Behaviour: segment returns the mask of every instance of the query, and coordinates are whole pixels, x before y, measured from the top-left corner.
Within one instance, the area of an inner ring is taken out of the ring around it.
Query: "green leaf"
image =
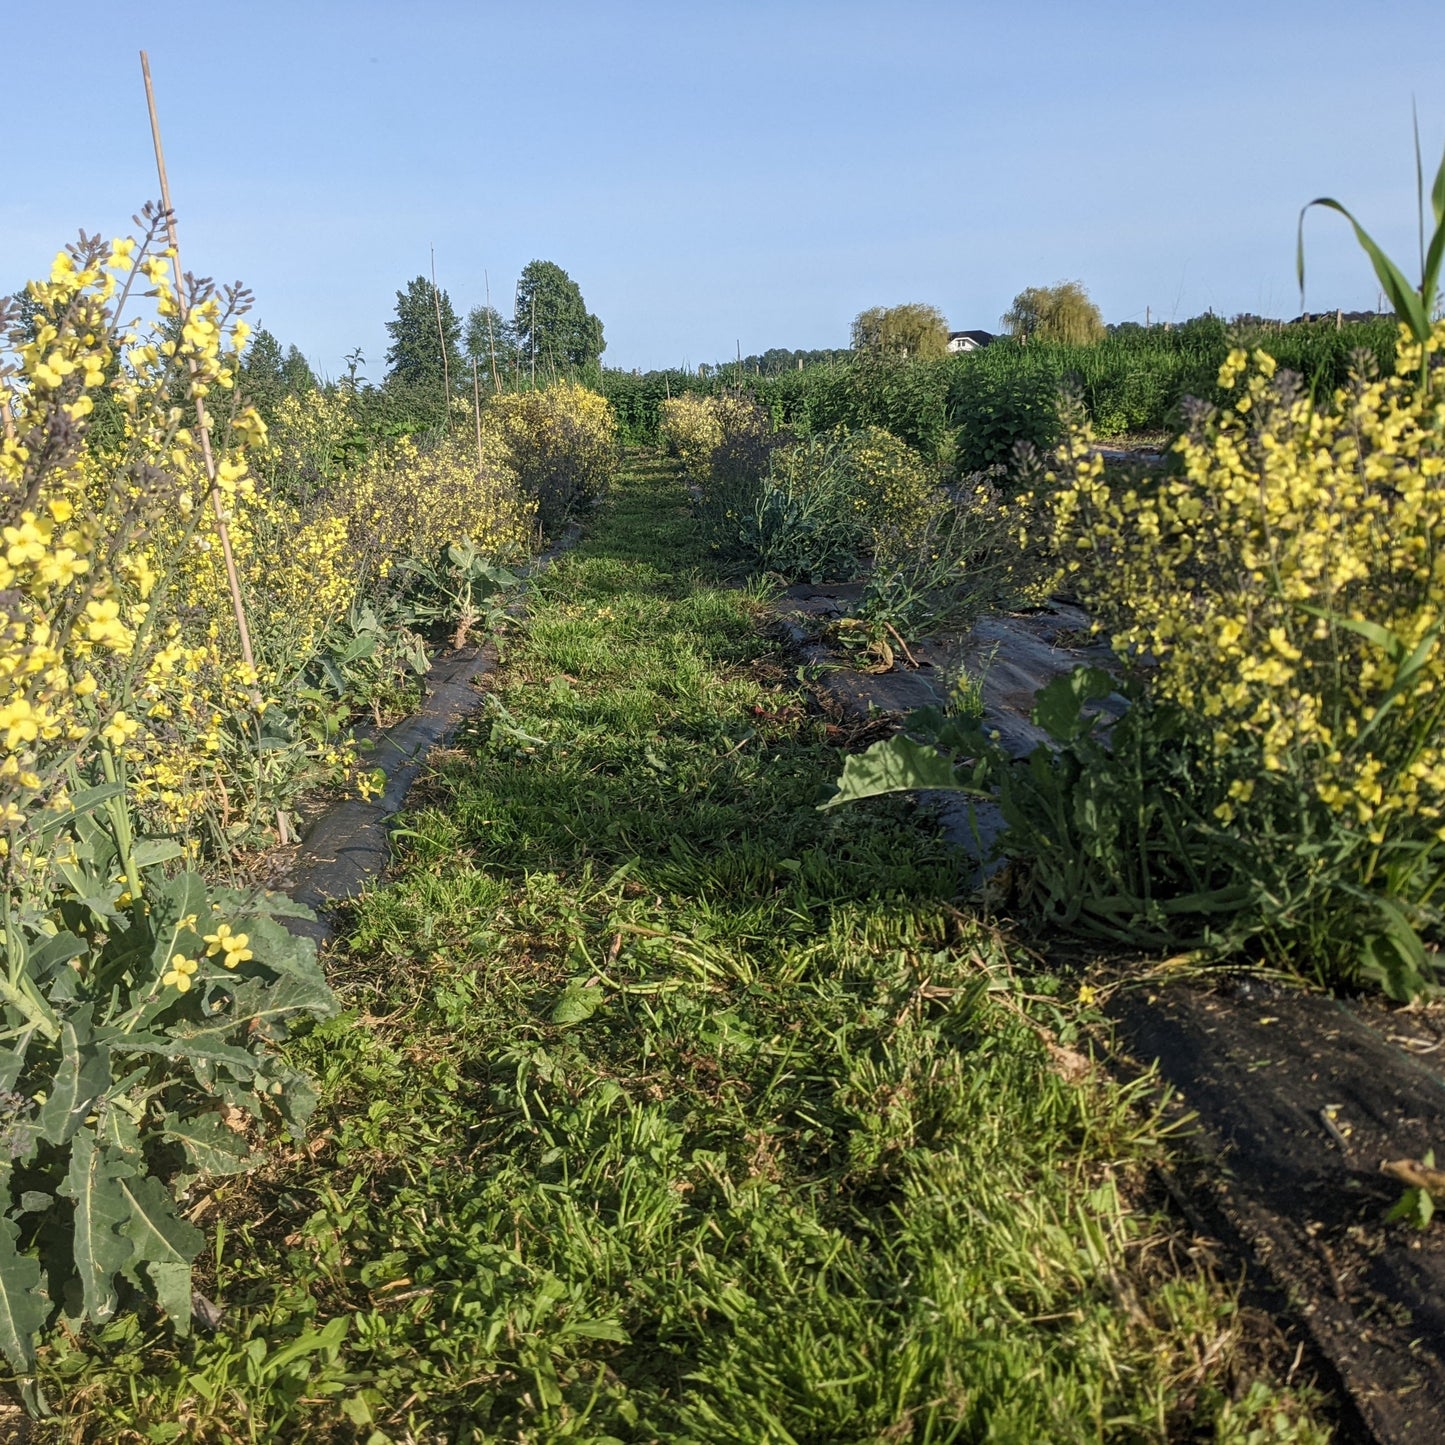
[[[1112,676],[1102,668],[1087,666],[1075,668],[1071,673],[1055,679],[1036,694],[1031,720],[1057,742],[1073,741],[1094,728],[1096,718],[1083,710],[1088,703],[1102,700],[1112,694],[1117,686]]]
[[[171,839],[144,839],[135,844],[132,851],[132,856],[137,867],[143,869],[157,866],[163,863],[185,856],[185,848],[178,842]]]
[[[39,1110],[38,1122],[45,1139],[59,1146],[69,1141],[91,1110],[97,1098],[109,1088],[112,1080],[109,1050],[95,1045],[90,1028],[91,1005],[86,1004],[63,1022],[61,1034],[61,1060],[45,1101]]]
[[[34,824],[36,833],[43,837],[60,830],[91,814],[111,799],[121,796],[124,791],[123,784],[116,782],[79,790],[71,794],[71,807],[69,811],[46,817]]]
[[[234,988],[231,1027],[243,1028],[271,1039],[285,1038],[287,1021],[295,1021],[298,1015],[310,1015],[319,1019],[330,1017],[339,1012],[339,1003],[322,977],[308,978],[298,974],[284,974],[273,982],[255,977],[243,980]]]
[[[1297,272],[1302,293],[1304,285],[1303,223],[1307,211],[1314,206],[1322,206],[1341,214],[1351,224],[1358,242],[1368,255],[1384,293],[1388,296],[1399,319],[1407,325],[1418,340],[1425,341],[1430,334],[1430,319],[1425,301],[1394,263],[1360,225],[1349,210],[1333,198],[1321,197],[1309,202],[1300,212],[1297,245]]]
[[[190,1290],[190,1265],[205,1241],[200,1231],[177,1216],[172,1198],[160,1180],[146,1173],[117,1179],[117,1187],[126,1204],[127,1215],[120,1229],[133,1246],[133,1256],[128,1262],[130,1268],[143,1263],[156,1293],[157,1303],[164,1309],[179,1334],[188,1335],[191,1315]]]
[[[40,1288],[41,1268],[38,1260],[15,1249],[19,1230],[13,1221],[0,1215],[0,1348],[17,1374],[30,1374],[35,1366],[34,1340],[49,1312],[49,1305]]]
[[[67,930],[63,930],[49,937],[31,941],[25,965],[26,969],[37,982],[42,981],[56,970],[72,960],[89,952],[91,947],[88,941]]]
[[[1365,937],[1361,948],[1362,974],[1379,985],[1390,998],[1403,1003],[1412,1001],[1432,991],[1435,986],[1435,968],[1414,925],[1396,899],[1381,895],[1373,900],[1377,913],[1383,921],[1383,931]]]
[[[251,1167],[260,1157],[250,1151],[246,1141],[233,1130],[225,1126],[214,1112],[206,1112],[184,1120],[175,1112],[165,1115],[165,1138],[183,1146],[190,1166],[198,1174],[216,1176],[240,1173]]]
[[[238,1032],[235,1020],[228,1010],[225,1014],[207,1022],[180,1021],[173,1025],[168,1037],[150,1036],[150,1051],[166,1058],[183,1058],[194,1064],[209,1065],[222,1064],[243,1079],[250,1079],[260,1063],[255,1054],[231,1041]]]
[[[1405,656],[1405,646],[1402,639],[1390,629],[1367,620],[1351,618],[1336,612],[1301,603],[1302,611],[1322,618],[1334,625],[1363,637],[1379,648],[1398,665]]]
[[[820,811],[862,799],[896,792],[929,789],[979,794],[981,790],[959,783],[953,761],[935,748],[900,735],[874,744],[863,753],[847,757],[834,796],[818,806]]]
[[[82,1127],[74,1137],[68,1174],[58,1191],[74,1201],[73,1255],[83,1290],[83,1313],[99,1324],[111,1318],[117,1305],[113,1276],[126,1265],[132,1254],[132,1243],[117,1232],[130,1216],[127,1200],[118,1187],[118,1180],[131,1173],[131,1164],[105,1147],[97,1147],[94,1131]]]
[[[604,990],[596,986],[585,986],[574,980],[561,994],[551,1013],[551,1023],[566,1026],[584,1021],[594,1013],[604,1000]]]

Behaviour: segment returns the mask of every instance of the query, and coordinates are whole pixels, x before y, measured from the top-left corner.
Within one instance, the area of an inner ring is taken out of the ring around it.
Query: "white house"
[[[995,339],[995,334],[983,330],[951,331],[948,342],[948,352],[953,353],[971,352],[988,345]]]

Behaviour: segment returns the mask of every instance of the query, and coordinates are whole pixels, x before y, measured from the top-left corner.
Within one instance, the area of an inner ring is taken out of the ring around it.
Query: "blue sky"
[[[1222,0],[1188,7],[1163,0],[1014,0],[1008,4],[775,0],[771,3],[464,3],[460,0],[68,5],[0,0],[7,92],[7,177],[0,195],[0,293],[39,273],[77,228],[116,234],[156,188],[137,53],[150,52],[186,266],[254,289],[257,320],[334,376],[357,345],[378,380],[396,291],[431,263],[460,311],[491,297],[508,312],[517,272],[534,257],[564,265],[606,325],[608,364],[648,368],[779,347],[845,346],[851,317],[869,304],[936,303],[957,328],[990,327],[1021,287],[1080,278],[1110,320],[1185,318],[1205,310],[1295,315],[1294,234],[1299,205],[1322,192],[1344,200],[1408,270],[1417,270],[1409,106],[1417,99],[1429,168],[1445,146],[1445,66],[1440,0]],[[1343,220],[1317,212],[1307,226],[1310,308],[1372,308],[1377,287]]]

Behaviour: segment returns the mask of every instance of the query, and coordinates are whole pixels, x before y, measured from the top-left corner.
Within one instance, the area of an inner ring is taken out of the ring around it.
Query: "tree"
[[[519,361],[526,367],[534,362],[545,371],[568,367],[578,368],[597,363],[605,347],[602,321],[588,311],[578,285],[556,263],[534,260],[523,270],[518,287],[513,328]]]
[[[386,355],[388,367],[387,380],[440,390],[445,375],[453,387],[458,386],[465,370],[460,349],[462,328],[445,289],[440,291],[424,276],[418,276],[402,291],[397,292],[396,319],[385,324],[392,339]],[[446,364],[444,369],[441,336],[445,337]],[[438,325],[438,304],[440,308],[441,337]]]
[[[852,325],[853,350],[864,356],[920,360],[935,359],[947,355],[949,332],[947,320],[936,307],[922,303],[908,303],[891,307],[872,307],[858,314]]]
[[[316,378],[304,356],[294,344],[283,353],[278,338],[264,328],[258,328],[251,338],[242,362],[239,382],[242,395],[267,419],[271,419],[279,402],[288,395],[300,396],[317,388]]]
[[[1075,281],[1065,281],[1050,287],[1029,287],[1016,296],[1010,309],[1001,319],[1004,327],[1012,335],[1024,341],[1034,339],[1073,345],[1088,345],[1103,339],[1106,331],[1099,308],[1092,302],[1082,284]]]
[[[511,326],[493,306],[477,306],[468,313],[464,332],[463,347],[469,363],[474,361],[480,376],[491,378],[494,356],[498,375],[510,373],[515,347]]]

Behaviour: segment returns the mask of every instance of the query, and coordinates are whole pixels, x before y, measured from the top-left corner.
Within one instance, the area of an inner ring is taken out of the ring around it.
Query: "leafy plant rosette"
[[[184,1336],[192,1317],[191,1265],[204,1240],[182,1216],[176,1200],[197,1178],[230,1175],[253,1166],[260,1137],[280,1124],[298,1136],[315,1103],[308,1080],[281,1064],[275,1047],[298,1021],[330,1016],[338,1007],[317,963],[314,942],[290,933],[282,920],[306,911],[272,895],[215,887],[189,871],[162,878],[159,865],[181,851],[169,842],[135,843],[126,864],[104,813],[119,784],[76,793],[73,814],[55,827],[66,891],[39,926],[9,930],[9,966],[22,968],[42,1009],[35,1021],[5,1007],[6,1041],[0,1052],[0,1166],[4,1179],[0,1225],[0,1346],[18,1375],[32,1370],[36,1334],[54,1314],[101,1324],[116,1313],[126,1289],[149,1295]],[[131,896],[131,879],[143,879],[141,896]]]

